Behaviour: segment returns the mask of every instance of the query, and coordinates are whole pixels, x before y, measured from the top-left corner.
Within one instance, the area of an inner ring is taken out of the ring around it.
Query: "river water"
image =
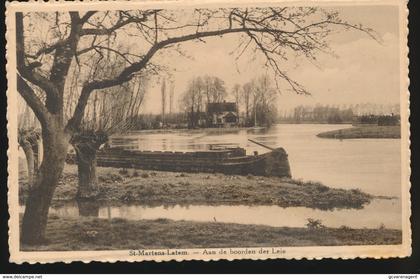
[[[358,188],[369,194],[396,197],[390,200],[376,199],[362,210],[346,209],[326,211],[301,207],[282,208],[277,206],[178,206],[167,207],[161,206],[153,207],[137,205],[128,205],[119,207],[92,205],[82,210],[74,203],[50,209],[50,213],[62,216],[92,215],[101,218],[124,218],[132,220],[165,218],[177,220],[230,222],[244,224],[260,224],[274,226],[304,227],[307,222],[307,218],[320,219],[324,225],[331,227],[347,226],[357,228],[377,228],[383,224],[388,228],[401,229],[401,194],[400,139],[363,139],[341,140],[317,138],[317,134],[326,131],[350,127],[350,125],[292,124],[281,124],[268,129],[234,130],[227,131],[219,130],[208,130],[160,132],[134,132],[129,135],[113,137],[110,145],[142,150],[170,150],[183,151],[206,150],[213,144],[235,145],[245,148],[250,155],[255,151],[264,154],[267,150],[247,140],[252,139],[272,147],[284,147],[288,154],[293,178],[297,179],[318,181],[328,186],[347,189]]]
[[[328,186],[344,188],[358,188],[370,194],[401,197],[401,172],[400,159],[401,155],[399,139],[359,139],[343,140],[319,138],[317,134],[322,132],[351,127],[351,125],[299,124],[280,124],[269,129],[241,130],[226,132],[220,130],[166,133],[133,133],[127,136],[112,138],[111,145],[143,150],[166,150],[189,151],[208,149],[211,144],[231,144],[246,148],[248,155],[257,150],[260,154],[269,151],[247,140],[252,139],[272,147],[284,147],[288,154],[293,178],[298,179],[319,181]]]

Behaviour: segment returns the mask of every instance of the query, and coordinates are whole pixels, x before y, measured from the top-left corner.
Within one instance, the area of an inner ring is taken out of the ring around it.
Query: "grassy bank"
[[[366,126],[360,126],[344,129],[335,130],[321,133],[316,136],[324,138],[347,139],[368,138],[392,138],[392,139],[401,137],[401,126],[382,126],[368,125]]]
[[[50,218],[47,228],[46,236],[48,240],[48,244],[37,246],[23,246],[21,250],[51,250],[55,251],[70,250],[99,250],[122,249],[148,249],[171,248],[235,247],[306,246],[358,245],[401,244],[401,231],[382,228],[374,229],[328,228],[294,228],[282,227],[278,228],[259,225],[245,225],[209,222],[173,221],[165,219],[133,221],[129,221],[121,219],[64,219],[56,217]]]
[[[372,196],[359,190],[349,190],[333,188],[314,182],[304,182],[290,179],[271,177],[243,176],[235,176],[220,174],[167,172],[136,170],[125,170],[114,168],[104,168],[98,167],[97,171],[100,188],[100,192],[97,200],[102,202],[123,203],[139,203],[147,205],[192,204],[223,205],[276,205],[284,207],[297,206],[322,209],[345,208],[361,208],[372,200]],[[54,194],[54,202],[75,200],[77,191],[77,167],[73,165],[66,165],[62,178]],[[28,196],[28,187],[23,178],[20,182],[20,191],[19,195],[22,201]],[[25,174],[21,173],[21,178]]]

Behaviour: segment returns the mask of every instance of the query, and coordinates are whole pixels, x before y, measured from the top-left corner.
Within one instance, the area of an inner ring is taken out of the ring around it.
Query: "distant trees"
[[[245,112],[245,116],[243,122],[245,126],[271,126],[275,121],[277,113],[277,90],[271,78],[267,75],[261,75],[261,76],[250,81],[242,85],[238,84],[235,84],[232,89],[232,96],[239,107],[241,107]]]
[[[252,109],[252,102],[254,89],[254,85],[253,82],[248,82],[244,84],[243,83],[241,91],[242,97],[241,99],[245,110],[245,119],[244,123],[247,127],[252,125],[252,121],[250,117],[250,113]]]
[[[202,115],[206,112],[206,108],[209,103],[222,102],[227,95],[227,92],[224,83],[224,81],[217,77],[209,76],[202,77],[196,77],[189,81],[188,85],[180,100],[180,106],[182,110],[186,113],[188,122],[188,128],[195,128],[204,123],[200,123],[200,119],[203,119]]]
[[[204,91],[203,92],[204,86],[203,81],[201,77],[197,77],[192,79],[188,84],[188,86],[182,97],[180,101],[180,105],[183,109],[187,115],[188,123],[188,128],[194,128],[198,126],[199,116],[202,111],[205,104],[203,103]]]
[[[235,102],[237,106],[239,106],[241,102],[242,98],[242,93],[241,91],[242,89],[240,84],[235,84],[232,89],[232,94]]]
[[[354,124],[366,124],[382,126],[395,126],[400,125],[400,116],[398,115],[374,115],[370,114],[372,115],[364,115],[357,117],[356,123]]]
[[[277,105],[276,107],[277,99],[277,93],[275,88],[271,80],[268,75],[262,75],[254,81],[253,90],[254,88],[254,103],[253,112],[256,118],[256,125],[269,127],[275,122],[277,114]]]
[[[353,119],[354,114],[351,108],[345,109],[341,109],[337,107],[325,105],[326,106],[318,105],[314,107],[309,107],[301,106],[295,107],[294,111],[293,118],[290,122],[297,123],[328,123],[332,124],[347,123],[351,123]]]
[[[161,101],[162,109],[161,113],[162,125],[163,128],[165,125],[165,121],[166,103],[166,98],[167,94],[166,89],[166,79],[164,78],[162,79],[161,88]]]
[[[202,84],[203,88],[202,89],[205,96],[206,104],[210,103],[221,102],[226,98],[227,94],[224,81],[218,77],[205,75],[202,79]]]
[[[345,123],[391,125],[398,125],[399,113],[399,104],[386,104],[386,105],[367,103],[361,104],[348,104],[324,105],[318,104],[314,106],[296,106],[295,108],[281,111],[281,116],[277,118],[279,122],[286,123],[325,123],[336,124]]]
[[[243,124],[246,126],[258,125],[263,126],[270,126],[275,122],[277,114],[277,90],[272,79],[267,75],[263,75],[244,84],[234,84],[229,97],[234,100],[238,108],[243,108],[245,112],[245,118]],[[228,95],[223,80],[217,77],[205,76],[203,77],[196,77],[190,80],[186,89],[180,100],[181,109],[187,114],[188,128],[194,128],[205,125],[204,121],[207,120],[205,114],[208,103],[223,102]]]

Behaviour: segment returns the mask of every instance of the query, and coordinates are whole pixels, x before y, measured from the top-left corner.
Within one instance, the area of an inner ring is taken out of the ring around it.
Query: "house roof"
[[[235,102],[217,102],[213,103],[209,103],[207,106],[207,112],[210,113],[230,112],[235,112],[237,111],[237,107]]]

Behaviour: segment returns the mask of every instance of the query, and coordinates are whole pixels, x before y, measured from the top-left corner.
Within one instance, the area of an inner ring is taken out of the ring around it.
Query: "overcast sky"
[[[290,109],[298,105],[333,104],[350,104],[363,103],[394,104],[399,102],[399,41],[398,8],[391,6],[361,6],[359,7],[339,7],[334,9],[339,11],[342,18],[353,23],[360,23],[375,30],[382,41],[381,44],[361,32],[355,31],[342,31],[331,35],[331,47],[336,55],[319,54],[317,66],[303,59],[291,59],[281,64],[288,72],[290,77],[304,85],[306,89],[312,93],[310,97],[298,96],[291,92],[283,92],[278,99],[278,109]],[[178,111],[178,98],[185,90],[188,80],[196,76],[210,75],[219,77],[224,80],[229,93],[235,83],[242,84],[266,72],[261,61],[250,61],[250,54],[244,55],[239,62],[235,61],[235,56],[230,55],[237,45],[238,39],[237,35],[229,35],[228,37],[207,39],[205,43],[189,42],[182,45],[192,59],[162,53],[156,58],[161,62],[168,63],[174,68],[173,75],[175,82],[175,97],[174,108]],[[143,111],[149,113],[160,113],[161,109],[160,83],[154,81],[148,93]]]

